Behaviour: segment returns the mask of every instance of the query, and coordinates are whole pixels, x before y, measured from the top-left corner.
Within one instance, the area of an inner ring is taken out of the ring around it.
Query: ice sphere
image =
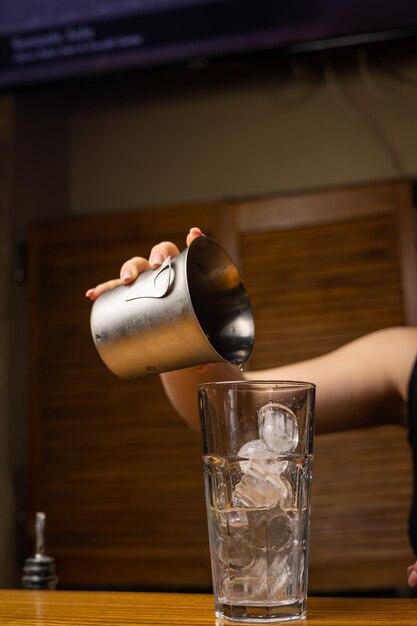
[[[298,428],[296,416],[289,408],[277,403],[270,402],[259,409],[258,414],[259,433],[262,441],[270,451],[280,455],[288,454],[294,451],[298,444]]]
[[[238,456],[244,459],[249,459],[240,461],[239,464],[242,471],[246,473],[257,472],[263,474],[266,472],[277,474],[284,472],[288,465],[288,461],[277,460],[273,453],[267,447],[261,439],[257,439],[248,442],[243,445],[239,451]]]
[[[288,461],[284,460],[277,460],[276,456],[270,451],[260,439],[251,441],[243,445],[239,452],[239,457],[249,459],[239,461],[241,470],[245,473],[233,492],[232,496],[232,500],[237,497],[238,502],[241,501],[246,506],[262,506],[259,502],[264,502],[264,506],[270,507],[281,500],[286,497],[292,497],[291,487],[287,480],[282,476],[288,466]]]
[[[233,533],[233,534],[219,539],[216,547],[219,559],[223,562],[224,566],[242,570],[250,567],[253,563],[256,557],[254,552],[248,544],[248,542],[238,533]]]
[[[228,512],[227,517],[227,522],[229,526],[233,529],[245,529],[248,525],[248,520],[246,512],[242,509],[236,508],[237,509],[232,509]],[[233,498],[232,500],[232,506],[233,504]]]
[[[274,510],[267,517],[268,530],[267,537],[267,548],[277,552],[284,551],[293,539],[293,521],[289,515],[281,512]]]
[[[248,519],[246,511],[242,507],[242,505],[234,495],[230,502],[230,506],[228,505],[221,508],[212,507],[212,513],[214,522],[219,532],[223,534],[229,532],[233,532],[237,530],[243,532],[248,528]]]
[[[294,523],[292,517],[282,511],[278,508],[274,508],[265,510],[258,509],[248,511],[248,530],[247,535],[248,539],[255,547],[264,549],[272,556],[279,552],[282,558],[287,556],[293,551],[294,537]]]
[[[238,457],[246,458],[250,459],[254,457],[259,458],[274,458],[271,452],[260,439],[257,439],[246,442],[241,448],[238,453]],[[250,462],[247,461],[240,461],[240,467],[243,472]]]
[[[278,475],[269,477],[258,474],[251,474],[247,473],[242,476],[240,481],[236,486],[233,493],[234,502],[239,502],[242,506],[258,508],[270,508],[286,497],[288,490],[288,485]]]
[[[246,602],[259,602],[267,599],[266,582],[266,574],[261,578],[258,576],[227,576],[222,585],[223,597],[219,600],[232,604],[234,603],[239,604]]]
[[[264,549],[259,551],[250,568],[238,570],[230,570],[225,578],[223,582],[223,592],[231,602],[242,602],[255,599],[258,602],[269,602],[273,603],[286,602],[289,596],[288,592],[291,590],[291,577],[289,568],[286,559],[277,554],[273,559],[271,553]]]

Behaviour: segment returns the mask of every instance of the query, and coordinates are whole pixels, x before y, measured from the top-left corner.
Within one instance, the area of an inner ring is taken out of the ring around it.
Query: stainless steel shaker
[[[94,302],[91,313],[91,331],[96,348],[107,367],[121,378],[135,378],[147,373],[165,372],[203,363],[222,362],[245,363],[252,353],[254,341],[254,321],[248,296],[238,270],[222,247],[209,237],[198,237],[176,257],[168,257],[159,269],[143,272],[132,285],[121,285],[103,294]]]

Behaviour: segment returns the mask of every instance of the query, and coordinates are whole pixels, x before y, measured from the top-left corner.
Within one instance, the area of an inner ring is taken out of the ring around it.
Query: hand
[[[417,586],[417,561],[412,565],[410,565],[407,569],[408,580],[408,584],[411,588]]]
[[[100,284],[93,288],[87,290],[85,295],[93,301],[97,299],[101,294],[108,290],[123,284],[127,285],[133,282],[142,273],[150,269],[155,269],[161,265],[168,256],[175,256],[179,254],[179,248],[172,242],[165,241],[153,246],[148,260],[142,257],[135,257],[125,262],[122,266],[120,272],[120,278],[110,280]],[[198,227],[192,227],[186,238],[186,243],[188,247],[194,239],[204,235]]]

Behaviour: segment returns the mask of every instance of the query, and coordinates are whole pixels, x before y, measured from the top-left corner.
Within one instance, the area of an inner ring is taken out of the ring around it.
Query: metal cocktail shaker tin
[[[217,362],[245,363],[252,353],[254,341],[254,321],[248,296],[238,270],[222,247],[209,237],[197,237],[190,246],[177,256],[167,258],[160,268],[143,272],[132,285],[121,285],[104,293],[94,302],[91,313],[91,331],[95,345],[103,361],[112,372],[122,378],[135,378],[147,373],[164,372],[204,363]]]

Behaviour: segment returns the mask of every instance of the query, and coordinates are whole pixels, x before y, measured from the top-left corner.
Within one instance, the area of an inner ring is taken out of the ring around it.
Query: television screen
[[[203,58],[224,57],[232,55],[271,50],[298,51],[414,35],[417,27],[417,3],[410,0],[325,0],[200,0],[63,0],[58,2],[51,0],[1,0],[0,5],[0,87],[7,88],[20,85],[94,75],[143,67],[177,64]]]

